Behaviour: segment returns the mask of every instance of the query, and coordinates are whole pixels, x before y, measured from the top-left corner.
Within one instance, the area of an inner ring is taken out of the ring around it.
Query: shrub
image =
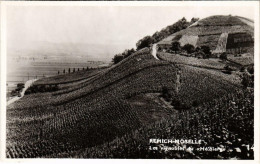
[[[19,88],[24,88],[24,83],[18,83],[17,86]]]
[[[254,75],[251,75],[247,73],[245,73],[242,75],[242,79],[241,83],[245,88],[250,87],[254,87]]]
[[[210,57],[211,53],[210,48],[207,46],[201,46],[201,50],[202,50],[204,54],[203,58],[205,59]]]
[[[240,72],[244,72],[246,68],[243,66],[242,68],[241,66]]]
[[[232,69],[229,65],[227,65],[224,67],[224,71],[223,69],[222,72],[227,74],[231,74],[233,70]]]
[[[195,47],[193,45],[189,44],[185,44],[182,48],[184,50],[188,53],[189,53],[189,54],[194,52],[195,51]]]
[[[132,47],[132,49],[126,49],[123,53],[115,55],[113,59],[112,60],[114,63],[115,64],[119,62],[125,58],[126,58],[136,52],[135,51]]]
[[[124,59],[123,55],[115,55],[113,59],[112,59],[115,65],[116,64],[120,62],[120,61]]]
[[[247,68],[247,69],[250,74],[254,74],[254,66],[252,65]]]
[[[224,51],[220,56],[220,59],[225,60],[227,60],[227,55]]]
[[[172,42],[171,46],[171,50],[176,52],[179,51],[180,51],[181,47],[179,42]]]
[[[148,36],[144,37],[145,38],[139,40],[136,44],[137,50],[139,50],[146,47],[149,47],[151,43],[152,44],[154,41],[154,40],[151,36]]]

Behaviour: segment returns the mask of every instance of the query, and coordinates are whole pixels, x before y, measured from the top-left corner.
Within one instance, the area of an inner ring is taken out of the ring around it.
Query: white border
[[[5,125],[6,119],[6,79],[6,38],[6,32],[5,34],[6,28],[6,21],[3,21],[3,18],[5,18],[6,14],[5,6],[1,3],[1,20],[1,31],[0,35],[1,37],[0,41],[1,45],[1,54],[0,58],[1,64],[1,74],[0,72],[1,78],[1,84],[0,88],[1,94],[1,103],[0,101],[1,106],[0,117],[1,115],[0,124],[1,122],[0,130],[1,134],[0,141],[0,156],[2,160],[5,156],[5,142],[6,134],[5,136],[6,128],[6,123]]]
[[[195,163],[221,162],[226,163],[234,162],[239,163],[260,163],[259,158],[259,113],[260,115],[259,109],[260,105],[259,104],[260,97],[259,93],[260,89],[259,68],[260,68],[259,64],[260,60],[259,53],[259,35],[260,37],[259,28],[259,1],[247,1],[249,2],[241,1],[205,1],[207,2],[199,1],[152,1],[154,2],[143,1],[139,2],[135,1],[88,1],[87,2],[77,1],[72,2],[66,1],[63,2],[59,1],[0,1],[1,7],[1,46],[1,88],[0,86],[1,94],[1,114],[0,112],[1,120],[1,125],[0,129],[1,131],[0,146],[1,160],[8,163],[17,162],[39,162],[37,163],[46,162],[50,162],[52,163],[57,162],[57,159],[43,159],[39,160],[35,159],[5,159],[5,135],[6,128],[5,124],[6,116],[6,92],[5,94],[6,86],[6,23],[6,6],[14,5],[17,6],[199,6],[254,6],[255,8],[255,50],[255,104],[254,121],[255,129],[254,142],[255,144],[254,153],[255,160],[224,160],[226,161],[220,160],[169,160],[130,160],[132,159],[124,160],[120,160],[112,159],[114,160],[90,159],[63,159],[63,162],[69,163],[70,162],[75,162],[75,160],[81,163],[85,162],[116,163],[129,163],[138,162],[147,163],[151,164],[160,162],[169,163],[175,162],[182,163],[192,162]]]
[[[254,125],[254,136],[255,150],[254,148],[255,153],[254,156],[258,163],[260,163],[260,159],[259,154],[260,156],[259,149],[260,151],[259,142],[260,137],[259,134],[260,127],[259,124],[260,120],[259,119],[260,113],[259,109],[260,105],[259,99],[260,101],[260,73],[259,75],[260,67],[260,59],[259,55],[260,55],[259,51],[260,45],[260,43],[259,20],[260,22],[259,17],[260,13],[259,8],[259,1],[255,10],[255,16],[254,20],[255,20],[254,36],[255,40],[254,39],[255,44],[254,57],[254,68],[255,72],[254,74],[255,78],[254,87]]]

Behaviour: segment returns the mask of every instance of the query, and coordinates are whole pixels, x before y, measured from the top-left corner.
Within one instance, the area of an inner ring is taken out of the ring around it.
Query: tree
[[[210,48],[207,46],[201,46],[201,50],[206,54],[211,54]]]
[[[195,52],[200,52],[201,50],[201,48],[200,47],[196,47],[195,50]]]
[[[195,18],[193,17],[190,22],[190,26],[191,25],[199,20],[199,18]]]
[[[250,74],[246,72],[242,74],[242,79],[241,83],[245,88],[250,87],[254,87],[254,75]]]
[[[195,51],[195,47],[193,45],[189,44],[185,44],[182,48],[184,50],[188,53],[189,53],[189,54],[194,52]]]
[[[201,47],[196,47],[195,50],[195,57],[200,58],[204,57],[205,55],[206,54],[202,51]]]
[[[65,68],[63,71],[63,74],[65,74]]]
[[[161,38],[160,37],[160,32],[156,31],[158,32],[155,32],[152,36],[152,37],[154,40],[154,42],[159,42]]]
[[[225,60],[227,60],[227,56],[226,52],[224,52],[220,55],[220,59]]]
[[[116,54],[112,60],[114,64],[116,64],[120,62],[120,61],[124,59],[124,56],[120,54],[117,55]]]
[[[75,68],[73,68],[73,72],[75,72]]]
[[[59,70],[58,72],[58,76],[60,74]]]
[[[185,17],[184,17],[178,21],[177,22],[170,26],[168,26],[169,33],[172,34],[177,32],[188,27],[189,26],[189,22],[187,21]]]
[[[183,17],[183,18],[179,20],[173,24],[168,26],[164,28],[160,31],[155,32],[152,36],[152,38],[154,41],[153,43],[159,42],[161,40],[172,34],[177,32],[186,28],[192,24],[199,20],[199,18],[192,18],[190,22],[187,21],[185,17]]]
[[[254,65],[251,65],[247,67],[247,71],[251,74],[254,74]]]
[[[201,46],[201,50],[202,50],[204,54],[203,58],[206,59],[204,58],[209,58],[211,54],[210,48],[207,46]]]
[[[223,69],[222,72],[228,74],[232,74],[232,70],[233,71],[231,67],[229,65],[225,65],[224,67],[224,71]]]
[[[172,42],[171,46],[171,50],[176,51],[174,52],[178,52],[181,48],[180,43],[178,42]]]
[[[143,48],[151,46],[149,45],[153,43],[154,43],[154,39],[150,36],[148,36],[144,37],[144,38],[139,40],[136,44],[137,50],[139,50]]]
[[[130,49],[126,50],[125,56],[124,54],[124,58],[125,58],[131,55],[136,51],[132,48],[133,49],[128,50]]]
[[[240,72],[245,72],[246,69],[243,65],[240,70]]]
[[[125,58],[129,56],[135,52],[136,51],[132,48],[133,49],[126,49],[121,55]]]
[[[126,49],[123,53],[119,54],[116,54],[112,60],[114,63],[115,64],[119,62],[125,58],[126,58],[136,52],[135,51],[132,47],[132,49]]]
[[[70,67],[68,70],[68,73],[70,73]]]

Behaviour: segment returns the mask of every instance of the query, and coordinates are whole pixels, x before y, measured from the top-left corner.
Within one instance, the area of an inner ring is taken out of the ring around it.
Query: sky
[[[201,19],[213,15],[236,15],[252,19],[254,19],[254,8],[247,6],[238,6],[234,7],[228,6],[211,7],[195,6],[147,6],[145,7],[139,6],[57,6],[8,6],[7,9],[6,25],[7,47],[12,49],[31,49],[38,46],[39,43],[49,42],[48,43],[62,44],[66,43],[66,47],[71,44],[92,45],[101,45],[115,49],[115,51],[103,52],[109,57],[113,56],[116,52],[120,53],[125,49],[134,48],[137,41],[147,35],[151,35],[155,32],[160,30],[165,27],[172,24],[180,19],[184,16],[188,21],[193,17],[197,17]],[[103,51],[108,51],[108,48]],[[96,55],[103,55],[101,53]]]

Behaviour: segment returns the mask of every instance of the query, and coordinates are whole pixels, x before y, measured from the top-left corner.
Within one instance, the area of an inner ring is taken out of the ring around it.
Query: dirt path
[[[176,73],[176,93],[180,93],[179,92],[181,85],[180,79],[181,77],[180,76],[181,72],[179,69]]]
[[[153,44],[152,50],[152,54],[158,61],[159,59],[157,57],[157,44]]]
[[[21,96],[20,97],[16,96],[11,99],[7,102],[7,106],[13,103],[18,100],[24,96],[25,92],[37,79],[34,79],[26,81],[24,88],[22,89]]]

